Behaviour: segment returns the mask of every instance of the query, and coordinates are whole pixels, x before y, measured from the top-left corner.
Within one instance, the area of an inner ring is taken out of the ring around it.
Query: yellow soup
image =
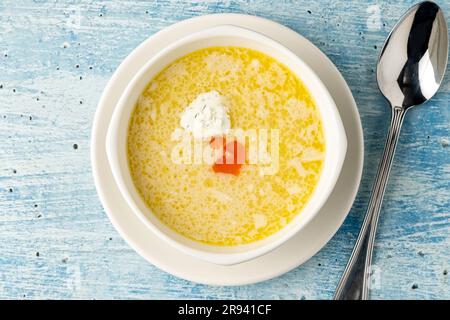
[[[280,230],[300,212],[310,198],[319,180],[325,152],[325,145],[320,114],[305,85],[287,67],[265,54],[245,48],[227,46],[202,49],[189,54],[175,61],[163,69],[149,84],[137,103],[131,119],[128,131],[128,153],[129,165],[134,183],[141,196],[154,215],[166,225],[188,238],[204,243],[216,245],[234,245],[247,244],[264,238]],[[173,138],[173,134],[180,126],[180,116],[188,105],[200,94],[213,90],[226,97],[231,127],[245,130],[258,129],[277,130],[279,137],[277,163],[277,170],[270,174],[261,174],[262,164],[243,164],[238,175],[218,173],[207,163],[186,164],[172,162],[171,155],[177,142]]]

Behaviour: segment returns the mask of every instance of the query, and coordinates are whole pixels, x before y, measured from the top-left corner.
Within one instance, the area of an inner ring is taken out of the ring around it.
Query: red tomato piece
[[[210,143],[213,148],[218,149],[223,148],[223,154],[221,158],[217,159],[215,163],[212,168],[214,172],[219,173],[232,174],[237,176],[240,172],[241,167],[245,162],[246,155],[244,145],[235,140],[226,144],[226,139],[221,137],[213,137]]]

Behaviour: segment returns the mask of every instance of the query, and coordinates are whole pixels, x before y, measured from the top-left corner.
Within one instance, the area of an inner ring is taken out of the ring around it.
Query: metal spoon
[[[391,124],[366,214],[361,230],[349,261],[335,293],[334,299],[344,300],[351,299],[360,299],[364,300],[368,298],[368,291],[372,253],[380,210],[403,120],[406,113],[411,107],[419,105],[430,99],[437,91],[441,83],[446,69],[448,52],[448,38],[447,27],[443,13],[439,6],[431,2],[426,1],[418,4],[409,9],[396,25],[387,39],[382,49],[377,66],[377,78],[379,89],[390,103],[392,111]]]

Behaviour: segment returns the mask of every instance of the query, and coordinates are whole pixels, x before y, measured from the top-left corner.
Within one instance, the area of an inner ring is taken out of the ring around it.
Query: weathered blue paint
[[[373,1],[208,1],[192,3],[185,1],[119,2],[24,0],[2,0],[0,7],[0,298],[97,298],[237,298],[330,299],[351,251],[364,211],[389,120],[388,109],[376,86],[374,70],[380,46],[401,13],[414,2],[405,0]],[[177,279],[157,269],[138,256],[118,235],[104,213],[92,182],[89,155],[90,130],[96,105],[103,88],[116,67],[129,52],[151,34],[177,21],[199,15],[219,12],[235,12],[252,14],[272,19],[290,27],[307,37],[329,56],[346,78],[356,98],[363,122],[366,152],[364,176],[358,197],[349,216],[340,230],[324,249],[303,266],[278,278],[255,285],[238,287],[209,287]],[[441,91],[428,105],[411,111],[406,120],[384,204],[376,246],[375,264],[381,272],[380,286],[372,291],[372,296],[379,299],[398,298],[450,298],[450,215],[450,83],[448,75]],[[440,2],[450,21],[450,2]],[[381,20],[376,19],[377,9]]]

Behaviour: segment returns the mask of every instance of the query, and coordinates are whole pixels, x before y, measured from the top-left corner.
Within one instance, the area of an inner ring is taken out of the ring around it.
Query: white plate
[[[148,261],[159,268],[178,277],[199,283],[215,285],[240,285],[260,282],[280,275],[302,264],[320,250],[331,238],[342,224],[352,205],[358,189],[363,167],[363,134],[357,106],[345,81],[334,65],[320,50],[307,40],[292,30],[269,20],[253,16],[234,14],[217,14],[198,17],[177,23],[153,35],[136,48],[122,63],[113,75],[105,89],[98,105],[92,131],[91,154],[92,166],[95,184],[101,201],[109,218],[122,237],[142,256]],[[154,54],[170,43],[193,32],[221,24],[232,24],[252,29],[275,39],[300,56],[319,76],[335,100],[345,127],[348,141],[348,149],[344,165],[336,186],[327,202],[318,214],[302,232],[277,249],[262,257],[235,266],[221,266],[208,263],[186,255],[162,241],[145,226],[126,204],[115,183],[107,161],[105,146],[106,132],[114,108],[121,94],[132,77]]]

